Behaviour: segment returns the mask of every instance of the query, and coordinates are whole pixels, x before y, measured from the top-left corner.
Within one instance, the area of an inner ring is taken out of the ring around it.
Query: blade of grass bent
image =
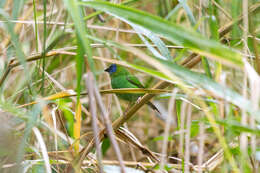
[[[227,47],[214,40],[209,40],[194,31],[188,29],[183,27],[169,22],[159,17],[151,15],[151,14],[131,8],[120,5],[117,5],[105,2],[97,1],[87,1],[85,2],[80,2],[80,4],[104,11],[113,15],[129,23],[130,22],[134,24],[138,25],[152,32],[168,39],[174,43],[178,45],[186,47],[195,52],[202,55],[212,58],[214,58],[223,63],[229,64],[234,67],[242,67],[243,65],[242,58],[240,54],[230,48]]]
[[[132,27],[138,32],[138,35],[145,44],[150,51],[157,57],[159,57],[165,59],[165,57],[169,60],[171,60],[171,56],[169,51],[165,44],[164,43],[159,37],[148,30],[133,24],[132,23]],[[151,45],[141,34],[143,34],[148,38],[156,45],[160,52],[160,53],[153,47]],[[160,55],[162,54],[163,56]]]

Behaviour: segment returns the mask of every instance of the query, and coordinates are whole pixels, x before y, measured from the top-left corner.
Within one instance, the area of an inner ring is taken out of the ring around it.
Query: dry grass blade
[[[51,167],[49,162],[49,158],[47,152],[46,146],[44,142],[43,138],[39,130],[35,127],[32,129],[40,145],[42,151],[44,163],[45,163],[46,172],[49,173],[53,172],[51,171]]]
[[[159,162],[159,160],[149,149],[142,145],[138,139],[128,130],[124,128],[120,127],[119,129],[114,132],[116,132],[116,136],[125,143],[130,144],[134,146],[139,149],[142,153],[150,158],[156,162]]]
[[[97,118],[98,120],[97,114],[96,101],[94,93],[94,87],[93,85],[95,84],[92,72],[88,72],[86,80],[86,84],[88,92],[88,95],[90,107],[90,111],[92,118],[92,125],[95,142],[96,147],[97,163],[99,168],[99,172],[101,172],[102,173],[103,171],[102,157],[100,145],[99,132],[98,124],[97,123]]]

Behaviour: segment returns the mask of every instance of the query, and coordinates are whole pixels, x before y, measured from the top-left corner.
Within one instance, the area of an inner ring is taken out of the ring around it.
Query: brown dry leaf
[[[53,127],[53,121],[51,117],[51,111],[52,111],[48,105],[46,105],[42,108],[42,112],[44,119],[50,127]]]

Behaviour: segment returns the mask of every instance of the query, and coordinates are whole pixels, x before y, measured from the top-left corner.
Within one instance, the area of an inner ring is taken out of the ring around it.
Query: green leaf
[[[159,141],[163,141],[164,140],[164,136],[158,136],[154,138],[153,137],[153,141],[156,141],[154,142]],[[172,141],[173,139],[173,137],[172,136],[168,136],[168,141]]]
[[[105,138],[102,143],[101,147],[102,151],[102,155],[105,156],[106,153],[110,147],[111,146],[109,138]]]
[[[66,128],[68,131],[70,137],[73,137],[73,130],[74,120],[74,116],[73,112],[67,104],[69,104],[66,102],[70,102],[70,99],[59,99],[57,102],[58,105],[60,110],[63,112],[64,117],[66,121]]]
[[[212,58],[214,58],[221,62],[237,67],[242,67],[243,65],[242,59],[241,55],[230,48],[227,47],[214,40],[209,40],[201,35],[192,30],[187,30],[189,29],[183,27],[176,24],[171,23],[159,17],[151,15],[151,14],[131,8],[122,5],[118,5],[106,2],[98,1],[88,1],[86,2],[80,2],[80,4],[104,11],[113,15],[130,24],[134,24],[142,27],[153,32],[154,33],[166,38],[176,44],[188,48],[196,53]]]
[[[190,133],[191,135],[191,137],[196,137],[198,135],[199,131],[199,122],[197,121],[192,121]]]
[[[245,132],[254,134],[258,136],[260,136],[260,130],[256,128],[255,129],[248,126],[242,125],[237,121],[233,120],[223,120],[219,119],[221,120],[217,120],[217,123],[224,126],[228,129],[232,129],[230,130],[240,132]]]

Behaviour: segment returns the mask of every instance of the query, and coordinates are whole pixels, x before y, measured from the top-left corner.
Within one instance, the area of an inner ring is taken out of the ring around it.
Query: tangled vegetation
[[[259,172],[260,150],[259,130],[260,112],[259,106],[260,84],[260,21],[260,3],[256,0],[113,0],[109,1],[91,0],[0,0],[0,7],[0,145],[0,172],[104,172],[108,173],[119,172]],[[117,70],[124,69],[121,78],[116,78],[111,74]],[[112,64],[116,64],[113,69],[106,69]]]

